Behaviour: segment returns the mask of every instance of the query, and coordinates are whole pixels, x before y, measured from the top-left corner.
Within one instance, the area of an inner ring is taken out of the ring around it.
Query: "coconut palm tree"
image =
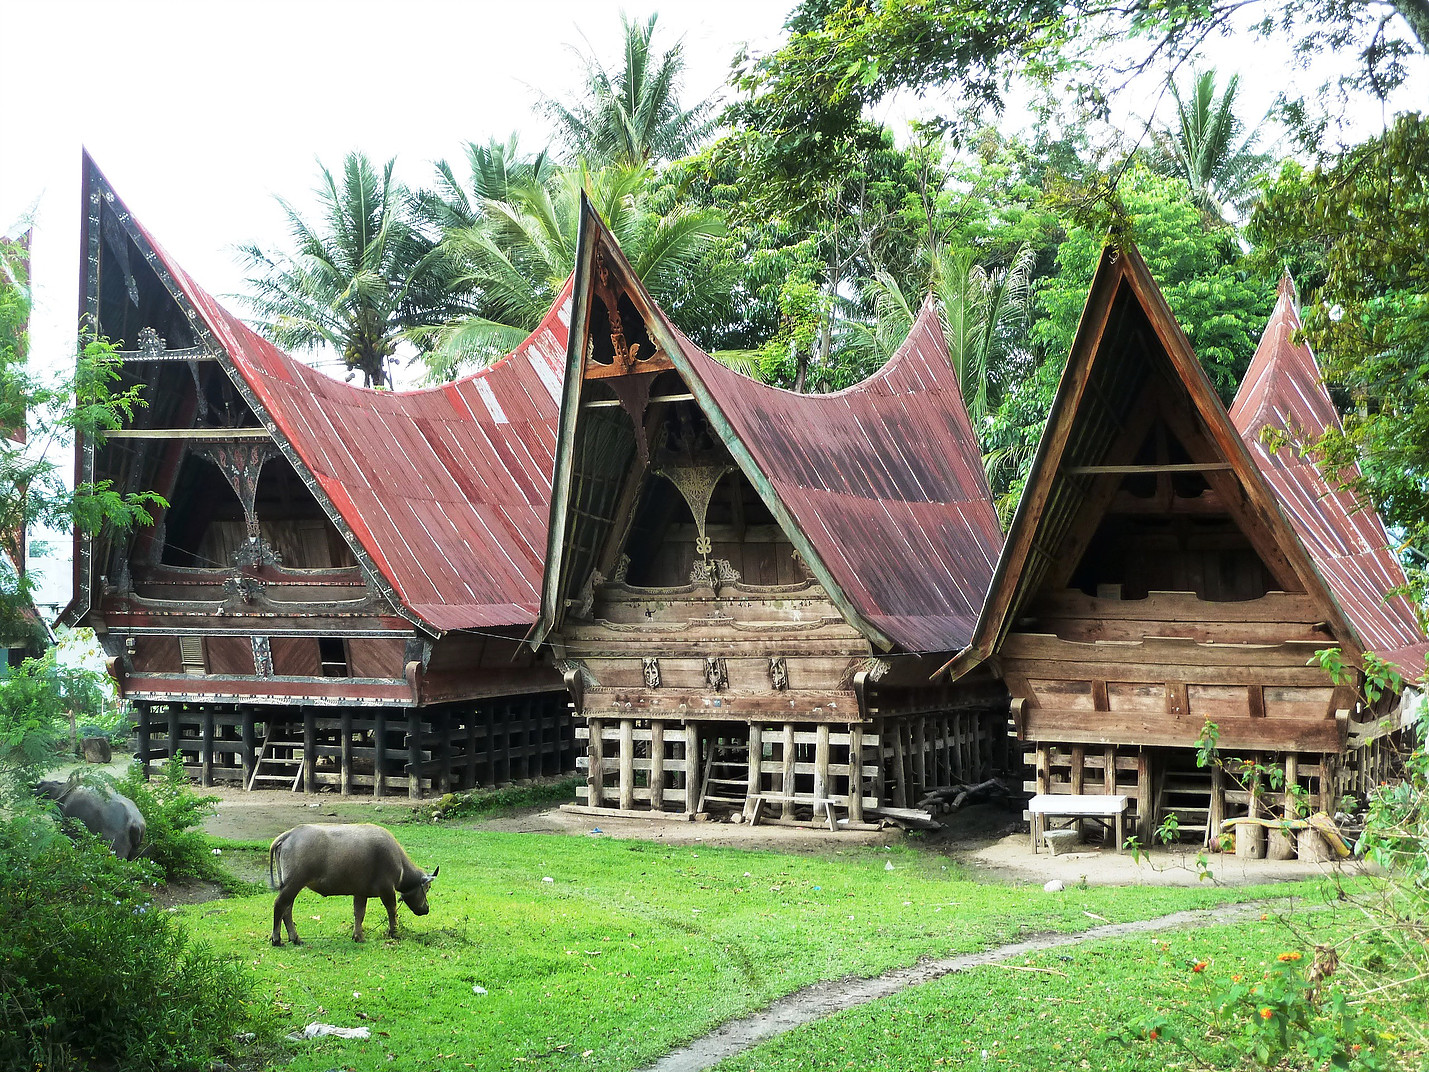
[[[1232,75],[1218,97],[1214,68],[1195,75],[1187,98],[1176,85],[1170,86],[1177,112],[1176,125],[1153,133],[1153,167],[1163,174],[1184,180],[1190,186],[1194,203],[1212,219],[1225,221],[1228,215],[1242,215],[1248,203],[1255,178],[1271,161],[1271,156],[1253,151],[1260,131],[1258,122],[1248,133],[1234,111],[1239,75]]]
[[[1036,259],[1030,245],[1019,248],[1006,269],[989,270],[976,263],[972,253],[933,248],[926,253],[927,274],[923,283],[937,302],[951,365],[958,378],[973,426],[980,428],[995,407],[997,396],[1008,378],[1009,359],[1014,358],[1022,343],[1019,322],[1025,323],[1028,313],[1030,276]],[[908,336],[919,307],[888,272],[881,271],[863,287],[875,315],[869,322],[849,321],[845,352],[885,362]]]
[[[469,179],[464,184],[457,176],[454,167],[445,160],[436,163],[437,180],[433,189],[419,191],[416,196],[417,211],[425,221],[442,234],[475,224],[481,217],[481,206],[486,201],[503,202],[509,199],[514,188],[526,183],[545,183],[556,170],[555,162],[544,150],[532,156],[523,155],[519,146],[519,134],[514,132],[503,142],[491,137],[486,144],[467,142],[464,148]]]
[[[505,198],[488,197],[475,204],[475,222],[449,231],[441,246],[448,283],[457,292],[469,295],[473,314],[447,323],[433,323],[427,331],[429,378],[440,380],[509,351],[538,325],[574,268],[582,191],[610,228],[635,271],[659,303],[688,329],[722,314],[731,288],[726,273],[707,258],[724,229],[722,217],[713,210],[683,205],[661,212],[651,204],[651,173],[647,167],[609,166],[593,170],[583,162],[549,173],[543,181],[532,173],[508,182]]]
[[[277,344],[292,349],[334,348],[349,368],[363,375],[365,386],[390,385],[389,364],[409,328],[442,317],[442,310],[430,308],[432,301],[445,302],[446,288],[436,274],[437,258],[434,244],[422,236],[413,219],[410,193],[392,178],[394,161],[389,160],[379,172],[365,155],[355,151],[345,158],[340,179],[321,163],[320,220],[310,223],[288,201],[278,198],[287,216],[296,250],[271,254],[254,245],[240,248],[251,274],[246,280],[254,292],[245,299],[260,316],[260,329]]]
[[[652,14],[643,22],[621,15],[625,43],[621,68],[609,71],[595,56],[580,56],[585,75],[584,97],[568,104],[544,97],[539,107],[556,127],[569,155],[621,166],[642,166],[675,159],[694,150],[713,128],[713,102],[706,101],[684,110],[678,98],[685,62],[682,42],[677,42],[662,53],[651,48],[658,15]]]

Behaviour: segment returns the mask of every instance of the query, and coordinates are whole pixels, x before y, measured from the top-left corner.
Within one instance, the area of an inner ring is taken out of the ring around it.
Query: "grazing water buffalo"
[[[131,799],[107,787],[96,787],[53,780],[40,781],[36,789],[37,794],[55,800],[64,816],[78,820],[92,832],[109,842],[112,851],[123,859],[132,860],[138,856],[146,831],[145,819]]]
[[[416,916],[428,914],[427,893],[440,868],[429,875],[415,865],[388,829],[373,825],[310,824],[296,827],[279,835],[270,846],[270,884],[279,891],[274,903],[272,945],[281,946],[280,923],[285,925],[292,944],[302,944],[293,922],[292,907],[298,893],[306,887],[324,896],[352,896],[354,900],[354,941],[363,942],[363,920],[368,898],[379,897],[389,913],[389,937],[396,938],[397,900],[399,895]]]

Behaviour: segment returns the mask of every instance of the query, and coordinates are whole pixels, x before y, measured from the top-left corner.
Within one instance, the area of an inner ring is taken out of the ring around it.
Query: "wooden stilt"
[[[483,706],[485,737],[484,765],[485,775],[484,785],[494,788],[498,784],[497,779],[495,741],[496,733],[496,705],[494,701],[486,701]]]
[[[201,716],[200,783],[204,786],[210,786],[214,783],[212,779],[214,736],[214,714],[211,708],[205,707]]]
[[[479,707],[468,709],[463,715],[466,733],[465,748],[465,773],[462,789],[471,790],[477,786],[477,724],[479,716]]]
[[[408,798],[414,800],[422,798],[422,755],[421,740],[424,721],[414,708],[408,712],[406,741],[407,751],[408,785]]]
[[[685,744],[684,766],[686,797],[686,813],[691,816],[697,813],[702,790],[699,771],[700,749],[697,723],[684,722]]]
[[[1150,755],[1143,749],[1138,753],[1138,763],[1137,780],[1138,836],[1143,846],[1147,847],[1151,846],[1155,828],[1155,817],[1152,813],[1153,809],[1152,767]]]
[[[830,725],[820,723],[816,729],[813,794],[815,801],[829,799],[830,778],[829,772],[831,751],[830,744]]]
[[[657,812],[664,811],[665,771],[665,723],[661,720],[656,720],[651,723],[651,748],[649,784],[651,810]]]
[[[622,719],[620,726],[620,749],[618,762],[619,780],[619,807],[625,811],[632,810],[634,806],[634,725],[633,719]]]
[[[604,759],[603,722],[598,719],[589,719],[589,733],[588,764],[587,770],[588,805],[592,807],[604,807],[603,797]]]
[[[910,728],[912,739],[913,799],[919,799],[928,790],[926,761],[927,743],[926,718],[918,717],[912,721]]]
[[[308,793],[317,793],[316,767],[317,752],[315,710],[311,707],[304,707],[303,712],[303,763],[302,770],[304,791]]]
[[[343,797],[351,797],[353,770],[352,739],[353,731],[352,726],[353,718],[351,709],[345,708],[340,713],[340,790]]]
[[[379,708],[375,713],[374,744],[374,797],[379,799],[387,795],[387,716],[385,710]]]
[[[756,800],[762,791],[761,769],[762,765],[762,725],[752,722],[749,727],[748,747],[747,754],[748,776],[745,805],[743,811],[746,819],[751,819]]]
[[[146,781],[150,777],[151,723],[151,705],[140,701],[136,706],[136,726],[138,755],[143,777]]]
[[[254,709],[250,707],[239,708],[241,723],[242,784],[246,786],[250,784],[256,761],[257,748],[255,726],[256,719]]]
[[[892,770],[895,781],[893,788],[893,799],[895,807],[906,807],[908,803],[908,768],[905,744],[907,732],[906,720],[895,720],[892,727],[893,745]]]
[[[863,821],[863,782],[862,777],[863,755],[863,728],[861,724],[850,725],[849,736],[849,799],[848,808],[850,824]]]
[[[177,755],[182,758],[182,751],[180,745],[180,729],[178,705],[170,702],[167,706],[168,728],[168,752],[169,758]]]
[[[782,808],[782,818],[795,819],[795,805],[793,800],[796,790],[795,728],[793,723],[785,723],[783,732],[782,751],[783,769],[781,787],[781,792],[785,798]]]

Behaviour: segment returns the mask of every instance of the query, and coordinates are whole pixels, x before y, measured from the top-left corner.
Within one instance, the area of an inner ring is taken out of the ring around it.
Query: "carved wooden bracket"
[[[706,531],[707,514],[709,503],[721,478],[735,467],[727,461],[715,462],[679,459],[668,456],[655,467],[654,472],[670,481],[680,492],[689,507],[695,523],[697,532],[696,553],[708,557],[712,546]]]
[[[244,442],[208,444],[193,447],[193,453],[214,463],[229,481],[244,510],[247,531],[250,541],[258,540],[259,528],[255,507],[256,493],[262,468],[269,460],[278,457],[280,453],[276,445],[266,442]]]
[[[606,309],[610,330],[610,337],[613,355],[610,364],[587,360],[586,375],[590,378],[622,377],[637,372],[654,372],[674,368],[668,356],[657,348],[642,356],[640,343],[629,343],[626,336],[624,320],[619,307],[620,296],[630,297],[625,291],[613,285],[604,249],[597,245],[594,256],[595,271],[594,292]],[[639,305],[632,298],[632,305]]]

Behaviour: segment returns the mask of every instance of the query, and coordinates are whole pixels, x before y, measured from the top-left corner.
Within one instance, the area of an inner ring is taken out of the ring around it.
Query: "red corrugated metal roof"
[[[545,552],[556,422],[567,348],[571,287],[569,282],[538,329],[505,359],[473,376],[427,390],[398,392],[374,391],[335,380],[289,356],[255,333],[198,286],[135,221],[135,225],[230,358],[231,362],[405,606],[435,630],[528,625],[536,619]]]
[[[691,373],[701,383],[854,608],[870,624],[908,651],[958,650],[969,642],[1004,540],[982,466],[980,444],[971,426],[934,307],[925,303],[905,343],[877,374],[837,394],[802,395],[752,381],[708,356],[670,325]]]
[[[1344,489],[1331,489],[1311,458],[1302,457],[1296,447],[1310,444],[1327,430],[1341,425],[1309,346],[1293,337],[1302,325],[1289,279],[1281,284],[1279,300],[1230,411],[1231,419],[1327,586],[1331,589],[1364,648],[1399,666],[1412,679],[1424,674],[1424,655],[1429,646],[1419,629],[1410,599],[1401,595],[1386,599],[1385,593],[1406,583],[1403,569],[1389,545],[1388,535],[1375,509]],[[1291,445],[1273,452],[1260,440],[1261,429],[1268,426],[1290,435]]]

